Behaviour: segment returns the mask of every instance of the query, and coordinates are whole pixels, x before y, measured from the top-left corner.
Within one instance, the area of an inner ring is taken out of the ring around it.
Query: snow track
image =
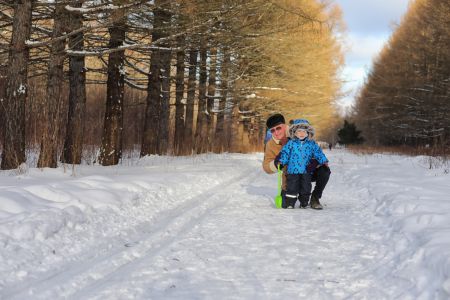
[[[163,218],[156,220],[156,224],[151,229],[149,233],[143,233],[141,236],[142,240],[137,240],[123,245],[132,249],[125,249],[104,261],[93,268],[89,268],[84,276],[88,280],[90,281],[88,285],[78,290],[75,294],[71,295],[71,299],[79,299],[96,293],[108,287],[109,282],[120,280],[123,274],[130,274],[151,264],[153,258],[162,253],[194,228],[196,224],[201,223],[204,218],[214,209],[220,209],[228,204],[230,199],[236,195],[223,190],[222,186],[217,186],[193,198],[188,202],[173,210],[168,212]],[[239,190],[244,174],[223,183],[225,186]],[[113,268],[103,267],[103,263],[114,266]],[[94,281],[90,278],[99,278]],[[80,288],[80,284],[77,284],[77,288]]]
[[[61,270],[40,275],[38,279],[23,283],[10,289],[3,290],[2,294],[5,298],[18,299],[25,299],[30,296],[36,299],[55,299],[59,297],[74,299],[81,299],[105,286],[113,278],[121,274],[128,274],[138,267],[143,261],[147,262],[157,255],[190,230],[206,216],[211,210],[218,209],[226,205],[229,199],[236,196],[241,187],[243,178],[250,175],[241,173],[230,180],[224,181],[176,207],[164,212],[156,218],[154,222],[145,224],[145,228],[141,228],[141,232],[133,233],[134,240],[120,245],[112,250],[104,249],[102,256],[95,256],[85,261],[76,261],[63,266]],[[237,192],[229,194],[230,189]],[[259,171],[254,171],[252,175],[256,175]],[[229,187],[224,191],[223,186]]]

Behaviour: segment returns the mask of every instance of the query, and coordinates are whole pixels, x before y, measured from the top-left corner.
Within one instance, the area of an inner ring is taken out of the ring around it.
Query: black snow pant
[[[329,167],[327,166],[322,166],[320,167],[315,169],[315,170],[312,175],[311,181],[316,183],[313,191],[312,193],[317,199],[321,199],[322,195],[323,192],[327,184],[330,177],[331,172]],[[288,204],[286,201],[286,190],[282,190],[281,194],[282,196],[282,206],[283,208],[287,208]]]
[[[302,207],[306,207],[308,204],[311,192],[311,174],[286,174],[287,181],[286,200],[286,205],[294,207],[297,199],[298,198]]]
[[[312,193],[317,199],[320,199],[330,177],[331,172],[329,167],[324,165],[320,167],[315,169],[311,179],[312,182],[316,182],[314,189]]]

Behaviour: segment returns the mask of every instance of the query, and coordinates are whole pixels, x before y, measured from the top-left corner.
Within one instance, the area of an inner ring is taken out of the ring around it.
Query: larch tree
[[[159,154],[167,150],[168,140],[167,128],[168,124],[168,104],[170,92],[167,83],[170,77],[170,54],[167,49],[162,49],[167,43],[162,43],[152,49],[150,67],[150,73],[148,81],[148,90],[143,138],[141,149],[141,156],[152,154]],[[152,44],[167,38],[170,21],[170,1],[156,0],[153,13]]]
[[[108,58],[106,108],[103,130],[102,141],[99,157],[99,161],[103,166],[117,165],[122,155],[122,142],[124,94],[124,87],[125,69],[124,62],[125,50],[120,49],[124,44],[126,36],[126,18],[127,14],[126,9],[118,9],[113,12],[111,17],[113,21],[108,30],[110,38],[108,48],[119,50],[110,53]],[[118,4],[124,1],[119,1]]]
[[[86,81],[85,56],[81,55],[69,55],[69,65],[68,78],[69,84],[68,111],[65,136],[61,160],[63,163],[76,164],[80,164],[82,157],[83,141],[85,121],[86,101]],[[74,12],[68,11],[68,27],[71,32],[77,32],[68,38],[68,48],[76,52],[84,52],[84,46],[83,15],[75,10]],[[83,0],[76,0],[70,5],[75,8],[81,8]]]
[[[66,39],[58,39],[67,31],[67,23],[66,25],[67,16],[65,8],[66,3],[59,1],[55,1],[55,5],[53,17],[53,26],[52,41],[50,47],[50,53],[48,65],[47,94],[45,103],[43,116],[44,122],[44,128],[41,143],[41,147],[37,166],[41,168],[46,167],[56,168],[57,166],[59,139],[59,135],[60,126],[59,122],[62,106],[62,92],[64,85],[64,61],[66,57],[65,51]]]
[[[417,0],[411,4],[404,18],[391,37],[388,43],[374,62],[366,82],[357,99],[354,116],[355,121],[366,137],[366,141],[371,144],[389,146],[409,145],[415,147],[430,145],[444,150],[449,143],[450,124],[448,117],[450,110],[448,99],[450,68],[450,55],[448,50],[450,43],[448,23],[450,19],[450,2],[437,0]]]
[[[32,24],[32,10],[35,0],[22,0],[13,2],[14,14],[12,25],[12,30],[11,41],[9,47],[8,63],[6,73],[6,89],[5,98],[2,102],[4,119],[3,138],[3,145],[1,169],[14,169],[26,161],[25,152],[25,110],[28,86],[29,47],[25,44],[30,37]]]

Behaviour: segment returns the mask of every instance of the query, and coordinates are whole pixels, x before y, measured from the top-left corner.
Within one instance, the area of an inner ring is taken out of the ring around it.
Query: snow
[[[107,5],[91,7],[83,8],[71,7],[73,6],[67,5],[66,4],[65,9],[70,12],[86,13],[101,12],[107,10],[117,10],[121,8],[126,8],[127,6],[128,5],[118,6],[110,4],[105,4]]]
[[[120,75],[126,76],[126,72],[125,67],[122,63],[119,67],[119,71]]]
[[[26,85],[25,85],[21,83],[17,90],[17,94],[19,95],[27,93],[26,92]],[[14,90],[14,95],[15,97],[16,93]]]
[[[25,43],[25,45],[32,47],[38,44],[39,44],[43,43],[40,41],[26,40]]]
[[[341,150],[324,151],[331,162],[332,176],[322,199],[324,210],[300,209],[289,210],[275,209],[273,201],[276,191],[276,176],[263,173],[261,168],[262,154],[230,154],[172,158],[153,156],[140,159],[124,159],[122,165],[107,167],[84,165],[72,169],[62,166],[56,169],[23,168],[19,171],[0,171],[0,299],[302,299],[450,299],[450,201],[449,166],[444,164],[429,170],[429,158],[392,155],[357,155]]]

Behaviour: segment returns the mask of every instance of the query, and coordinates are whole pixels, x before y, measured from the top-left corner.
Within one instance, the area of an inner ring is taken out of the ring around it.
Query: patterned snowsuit
[[[283,165],[287,165],[287,182],[286,201],[288,206],[294,206],[298,196],[302,207],[306,207],[308,204],[311,191],[311,175],[308,171],[307,167],[312,158],[316,159],[319,164],[327,163],[328,161],[322,150],[315,141],[307,138],[301,140],[294,136],[288,142],[282,149],[280,153],[280,163]]]

